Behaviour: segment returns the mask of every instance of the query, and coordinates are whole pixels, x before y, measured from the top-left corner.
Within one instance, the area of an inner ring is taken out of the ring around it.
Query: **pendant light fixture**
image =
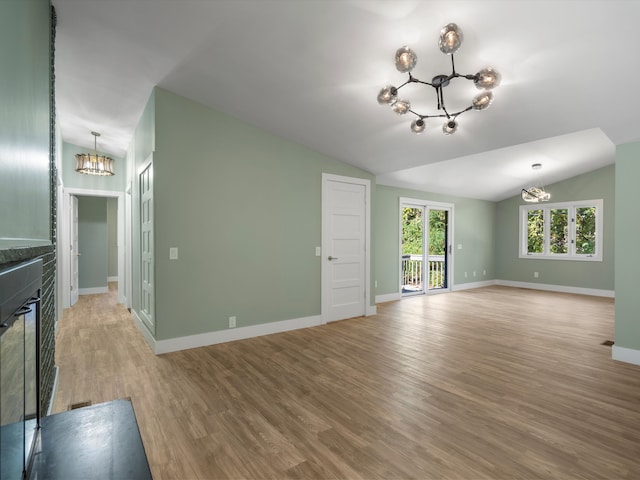
[[[523,188],[521,193],[522,199],[528,202],[534,203],[543,202],[550,200],[550,193],[546,192],[540,180],[539,173],[536,176],[536,185],[527,188]],[[542,168],[542,164],[537,163],[530,165],[532,169],[537,172]]]
[[[445,119],[442,129],[445,135],[450,135],[456,132],[458,128],[457,117],[461,114],[470,110],[484,110],[489,107],[493,100],[493,94],[490,90],[499,85],[501,77],[497,71],[490,67],[485,68],[474,74],[459,74],[455,69],[454,54],[461,46],[463,39],[463,33],[455,23],[450,23],[441,30],[439,40],[439,47],[441,52],[451,56],[451,66],[452,70],[450,74],[437,74],[430,82],[422,81],[410,74],[417,62],[417,55],[408,46],[404,46],[397,50],[395,57],[396,69],[402,73],[408,73],[408,80],[397,87],[390,85],[383,88],[379,93],[377,98],[379,103],[383,105],[389,105],[394,112],[400,115],[411,113],[417,117],[411,124],[411,130],[418,135],[426,129],[426,119],[439,117]],[[437,100],[437,110],[444,113],[432,114],[421,114],[412,110],[409,100],[398,98],[399,90],[407,85],[414,83],[430,86],[435,89]],[[444,88],[448,86],[452,80],[457,78],[462,78],[473,81],[476,88],[483,91],[473,98],[470,106],[458,111],[451,113],[446,108],[444,98]]]
[[[92,131],[91,134],[94,135],[94,154],[76,154],[76,171],[85,174],[103,176],[110,176],[114,175],[113,166],[114,162],[112,158],[107,156],[97,154],[97,139],[100,135],[100,133]]]

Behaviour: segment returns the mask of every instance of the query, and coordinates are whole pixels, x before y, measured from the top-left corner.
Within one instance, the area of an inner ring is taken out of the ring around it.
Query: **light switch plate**
[[[169,259],[172,260],[177,260],[178,258],[178,248],[176,247],[171,247],[170,250],[169,255]]]
[[[320,255],[321,257],[321,247],[315,247],[315,256],[319,257]]]

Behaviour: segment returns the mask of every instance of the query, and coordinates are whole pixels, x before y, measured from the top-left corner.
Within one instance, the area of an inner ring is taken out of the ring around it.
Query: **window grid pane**
[[[576,208],[576,254],[581,255],[592,255],[596,253],[596,206],[590,206],[588,207],[580,207]]]
[[[544,217],[543,210],[530,210],[528,213],[528,253],[544,253]]]
[[[567,254],[569,250],[569,240],[568,217],[568,209],[552,209],[550,212],[550,254]]]

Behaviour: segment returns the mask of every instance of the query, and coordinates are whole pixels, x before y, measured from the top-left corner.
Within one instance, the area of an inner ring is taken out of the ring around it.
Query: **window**
[[[602,225],[603,203],[602,199],[594,200],[538,205],[520,205],[520,243],[519,254],[520,258],[535,258],[569,260],[602,261]]]

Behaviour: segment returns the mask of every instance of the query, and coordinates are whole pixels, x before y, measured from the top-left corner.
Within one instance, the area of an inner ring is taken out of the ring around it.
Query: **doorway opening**
[[[400,224],[401,254],[400,265],[400,291],[403,296],[450,291],[450,275],[452,259],[452,240],[451,229],[453,209],[453,205],[428,202],[419,200],[401,199],[400,212]]]
[[[68,308],[74,304],[80,291],[77,277],[80,267],[78,260],[82,253],[78,238],[78,197],[111,200],[113,207],[109,215],[116,218],[115,239],[105,238],[105,248],[113,249],[112,256],[117,265],[111,265],[114,275],[107,275],[106,281],[118,283],[118,303],[126,303],[125,293],[125,249],[124,233],[125,215],[124,194],[121,192],[66,188],[63,191],[63,208],[64,214],[60,216],[59,236],[62,247],[58,265],[62,275],[62,287],[61,304],[62,308]],[[89,290],[83,293],[103,293],[98,291],[93,292]],[[109,256],[106,249],[104,255],[106,260]],[[107,213],[105,211],[105,223]],[[105,227],[105,235],[107,231]]]

